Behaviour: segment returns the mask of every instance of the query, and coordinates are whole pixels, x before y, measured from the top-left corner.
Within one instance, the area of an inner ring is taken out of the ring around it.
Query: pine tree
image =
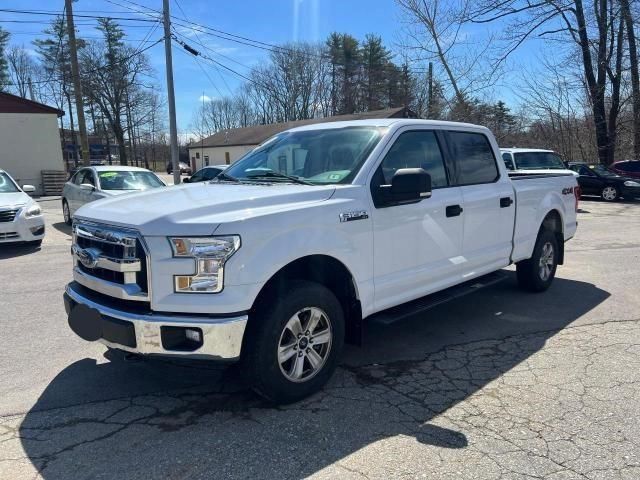
[[[382,43],[381,37],[371,34],[367,34],[360,50],[360,54],[362,63],[362,80],[363,108],[368,111],[383,109],[393,102],[389,97],[388,87],[390,71],[391,55],[387,48]]]

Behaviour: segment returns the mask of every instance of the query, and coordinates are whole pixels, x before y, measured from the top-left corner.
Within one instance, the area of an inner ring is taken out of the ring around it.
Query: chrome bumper
[[[221,318],[215,317],[160,314],[151,312],[139,313],[131,313],[102,305],[88,298],[80,292],[74,289],[73,283],[67,285],[65,291],[65,305],[68,315],[77,303],[98,311],[103,318],[108,318],[132,323],[135,331],[135,348],[101,339],[97,340],[110,347],[134,353],[169,356],[173,356],[228,361],[235,360],[240,357],[242,341],[248,318],[247,314]],[[161,333],[161,327],[195,328],[202,330],[202,345],[194,351],[171,350],[164,348]]]

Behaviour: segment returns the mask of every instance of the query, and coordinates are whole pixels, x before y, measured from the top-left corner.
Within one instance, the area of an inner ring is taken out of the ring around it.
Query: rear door
[[[460,188],[463,201],[464,234],[462,248],[463,266],[463,277],[469,278],[493,271],[508,265],[510,260],[515,214],[515,196],[512,184],[505,170],[500,168],[490,140],[484,133],[468,131],[447,131],[446,134],[450,166],[454,173],[455,184]]]
[[[455,283],[459,275],[459,260],[462,242],[463,224],[459,211],[462,201],[460,189],[450,184],[438,135],[432,130],[410,127],[398,131],[375,169],[370,181],[373,203],[371,214],[373,222],[374,246],[374,280],[376,309],[380,310],[417,298]],[[432,195],[415,203],[382,207],[376,200],[376,190],[381,185],[389,185],[395,172],[403,168],[424,168],[432,177]]]

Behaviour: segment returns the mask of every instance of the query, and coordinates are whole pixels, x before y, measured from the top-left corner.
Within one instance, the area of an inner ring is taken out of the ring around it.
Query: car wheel
[[[601,197],[606,201],[612,202],[613,201],[617,200],[619,197],[619,193],[616,187],[612,186],[606,186],[602,189],[601,193]]]
[[[63,215],[64,223],[70,226],[72,225],[72,220],[69,208],[68,203],[64,198],[62,202]]]
[[[297,281],[288,287],[277,302],[263,300],[250,317],[243,353],[244,371],[251,385],[257,393],[276,403],[290,403],[306,397],[319,390],[332,375],[337,365],[344,342],[344,316],[341,304],[329,289],[317,282]]]
[[[553,231],[543,230],[539,234],[531,258],[517,263],[516,268],[518,282],[521,288],[529,291],[538,292],[542,292],[549,288],[555,276],[558,262],[559,247],[556,236]]]

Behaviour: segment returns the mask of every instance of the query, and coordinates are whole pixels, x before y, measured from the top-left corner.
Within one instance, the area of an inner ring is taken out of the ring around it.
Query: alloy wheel
[[[617,190],[613,187],[609,186],[604,188],[602,192],[602,196],[605,200],[610,201],[614,201],[617,197]]]
[[[329,356],[333,336],[331,322],[328,315],[318,307],[306,307],[295,313],[286,324],[280,337],[277,354],[278,361],[281,372],[288,380],[297,383],[307,381],[321,371]]]
[[[539,262],[539,275],[542,281],[546,281],[550,278],[554,265],[555,260],[554,257],[554,250],[553,246],[550,242],[546,242],[542,247],[542,251]]]

